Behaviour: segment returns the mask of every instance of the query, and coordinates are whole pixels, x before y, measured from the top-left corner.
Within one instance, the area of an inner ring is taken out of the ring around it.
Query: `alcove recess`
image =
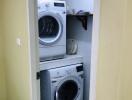
[[[77,54],[75,55],[79,55],[83,57],[84,67],[84,74],[85,72],[84,79],[85,77],[84,86],[84,100],[88,100],[89,98],[89,92],[90,76],[90,67],[91,57],[91,53],[92,37],[92,31],[93,19],[93,15],[87,12],[83,13],[75,14],[67,14],[67,39],[75,39],[77,41],[78,47]]]

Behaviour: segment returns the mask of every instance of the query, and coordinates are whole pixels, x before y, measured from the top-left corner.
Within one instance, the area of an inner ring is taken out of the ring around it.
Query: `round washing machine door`
[[[39,34],[39,42],[43,45],[51,45],[55,43],[55,42],[59,40],[62,35],[63,31],[63,28],[62,19],[60,15],[56,13],[48,12],[42,12],[40,13],[39,14],[38,24]]]
[[[81,91],[81,84],[78,78],[74,77],[69,77],[65,79],[61,82],[60,83],[57,87],[55,95],[55,100],[76,100],[78,97]]]

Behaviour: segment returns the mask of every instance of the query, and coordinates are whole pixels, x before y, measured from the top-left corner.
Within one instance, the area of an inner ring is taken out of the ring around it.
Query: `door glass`
[[[54,17],[50,16],[42,16],[44,17],[40,18],[38,23],[39,25],[39,37],[44,38],[56,38],[57,34],[58,36],[59,29],[59,25],[57,21]]]
[[[72,80],[68,80],[70,81],[67,81],[61,85],[61,86],[58,91],[58,100],[74,100],[76,98],[78,91],[78,87],[77,83]]]

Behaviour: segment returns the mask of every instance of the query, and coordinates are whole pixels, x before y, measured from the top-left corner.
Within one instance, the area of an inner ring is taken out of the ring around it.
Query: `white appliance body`
[[[46,70],[39,72],[41,73],[40,75],[41,79],[40,77],[41,93],[41,100],[83,100],[83,80],[84,82],[83,73],[83,64],[74,64],[76,65],[71,65],[67,66],[54,69]]]
[[[66,55],[64,59],[50,60],[52,61],[40,62],[39,65],[39,69],[40,71],[45,70],[53,69],[58,68],[64,66],[73,65],[78,64],[83,62],[83,57],[79,55],[71,55],[69,56],[68,54],[67,57]]]
[[[39,2],[38,3],[38,22],[39,38],[39,47],[40,61],[52,60],[53,59],[63,58],[66,53],[66,6],[65,1],[43,1]]]

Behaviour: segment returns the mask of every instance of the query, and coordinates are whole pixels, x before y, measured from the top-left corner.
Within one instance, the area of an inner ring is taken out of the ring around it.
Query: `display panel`
[[[64,3],[54,3],[54,6],[60,7],[64,7]]]

